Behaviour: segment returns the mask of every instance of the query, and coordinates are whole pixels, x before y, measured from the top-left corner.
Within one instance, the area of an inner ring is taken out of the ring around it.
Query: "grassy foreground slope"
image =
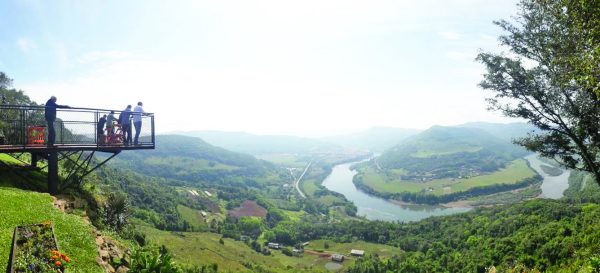
[[[12,188],[0,188],[0,268],[3,269],[7,267],[12,243],[14,228],[19,225],[37,224],[46,221],[51,221],[54,225],[55,232],[60,250],[68,255],[72,258],[72,264],[73,272],[103,272],[102,268],[96,263],[97,250],[94,237],[90,226],[83,221],[81,217],[73,215],[65,214],[54,208],[52,204],[52,197],[48,194],[33,192]]]

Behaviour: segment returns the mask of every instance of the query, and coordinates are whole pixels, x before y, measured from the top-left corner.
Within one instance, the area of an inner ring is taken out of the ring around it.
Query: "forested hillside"
[[[255,158],[249,155],[229,151],[209,144],[198,138],[175,135],[157,135],[156,140],[156,149],[151,151],[133,151],[121,154],[111,162],[112,166],[127,169],[147,175],[177,180],[191,185],[217,183],[225,181],[234,182],[247,182],[252,183],[267,182],[268,177],[278,176],[281,171],[272,164]]]
[[[408,180],[420,180],[424,178],[434,178],[456,177],[460,175],[459,170],[467,168],[472,172],[493,172],[505,166],[508,162],[526,154],[524,150],[508,141],[497,138],[481,129],[473,128],[447,127],[435,126],[410,138],[382,154],[377,161],[382,168],[389,169],[399,169],[405,171],[401,179]]]

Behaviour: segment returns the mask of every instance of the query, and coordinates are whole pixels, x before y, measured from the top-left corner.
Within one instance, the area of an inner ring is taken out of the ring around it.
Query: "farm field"
[[[201,232],[176,232],[162,231],[143,225],[138,227],[153,243],[166,246],[171,252],[176,261],[196,265],[207,265],[213,263],[218,264],[219,271],[244,272],[252,272],[244,266],[244,262],[249,261],[264,268],[278,272],[295,272],[299,269],[305,269],[314,272],[326,272],[325,265],[331,262],[330,258],[331,254],[337,253],[345,255],[347,259],[340,265],[344,268],[354,263],[354,258],[349,257],[350,250],[355,249],[365,250],[366,254],[374,254],[388,258],[402,252],[398,248],[359,241],[348,243],[338,243],[328,240],[321,240],[311,241],[305,252],[298,257],[285,255],[279,250],[272,250],[270,255],[266,256],[256,252],[249,247],[245,243],[227,238],[223,238],[224,244],[219,244],[220,234]],[[329,248],[324,248],[326,242]]]
[[[436,195],[441,195],[449,193],[464,191],[474,187],[487,186],[497,184],[511,184],[519,182],[523,179],[535,176],[537,174],[527,164],[524,159],[518,159],[509,163],[507,167],[493,173],[477,176],[465,179],[438,179],[425,182],[402,181],[395,178],[390,178],[378,172],[372,167],[362,169],[362,176],[364,184],[379,192],[395,193],[406,192],[420,192],[429,189],[433,189],[432,193]]]

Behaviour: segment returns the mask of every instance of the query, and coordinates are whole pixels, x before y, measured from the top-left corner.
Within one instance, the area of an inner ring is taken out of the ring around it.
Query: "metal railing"
[[[72,108],[58,108],[56,112],[56,119],[54,123],[55,133],[55,145],[72,146],[105,146],[109,145],[116,146],[129,144],[123,141],[119,142],[117,138],[112,138],[108,136],[111,132],[102,127],[103,135],[98,132],[98,123],[101,117],[114,111],[114,117],[118,120],[119,116],[123,111],[114,110],[70,107]],[[44,118],[45,107],[34,105],[6,105],[0,105],[0,146],[27,146],[42,145],[48,143],[48,124]],[[147,147],[154,147],[155,141],[154,114],[150,113],[141,114],[141,128],[139,137],[138,146]],[[136,133],[133,122],[131,121],[132,143]]]

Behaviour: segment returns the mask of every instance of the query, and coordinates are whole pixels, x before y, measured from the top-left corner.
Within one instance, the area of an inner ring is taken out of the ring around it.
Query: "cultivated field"
[[[404,181],[393,178],[375,170],[373,167],[362,169],[363,175],[363,183],[376,191],[381,192],[397,193],[404,192],[419,192],[431,189],[433,194],[440,195],[456,192],[464,191],[474,187],[487,186],[497,184],[511,184],[516,183],[526,178],[532,177],[537,174],[529,167],[524,159],[518,159],[509,163],[506,168],[501,169],[496,172],[464,179],[438,179],[425,182]],[[400,173],[402,171],[395,170],[391,172]]]

